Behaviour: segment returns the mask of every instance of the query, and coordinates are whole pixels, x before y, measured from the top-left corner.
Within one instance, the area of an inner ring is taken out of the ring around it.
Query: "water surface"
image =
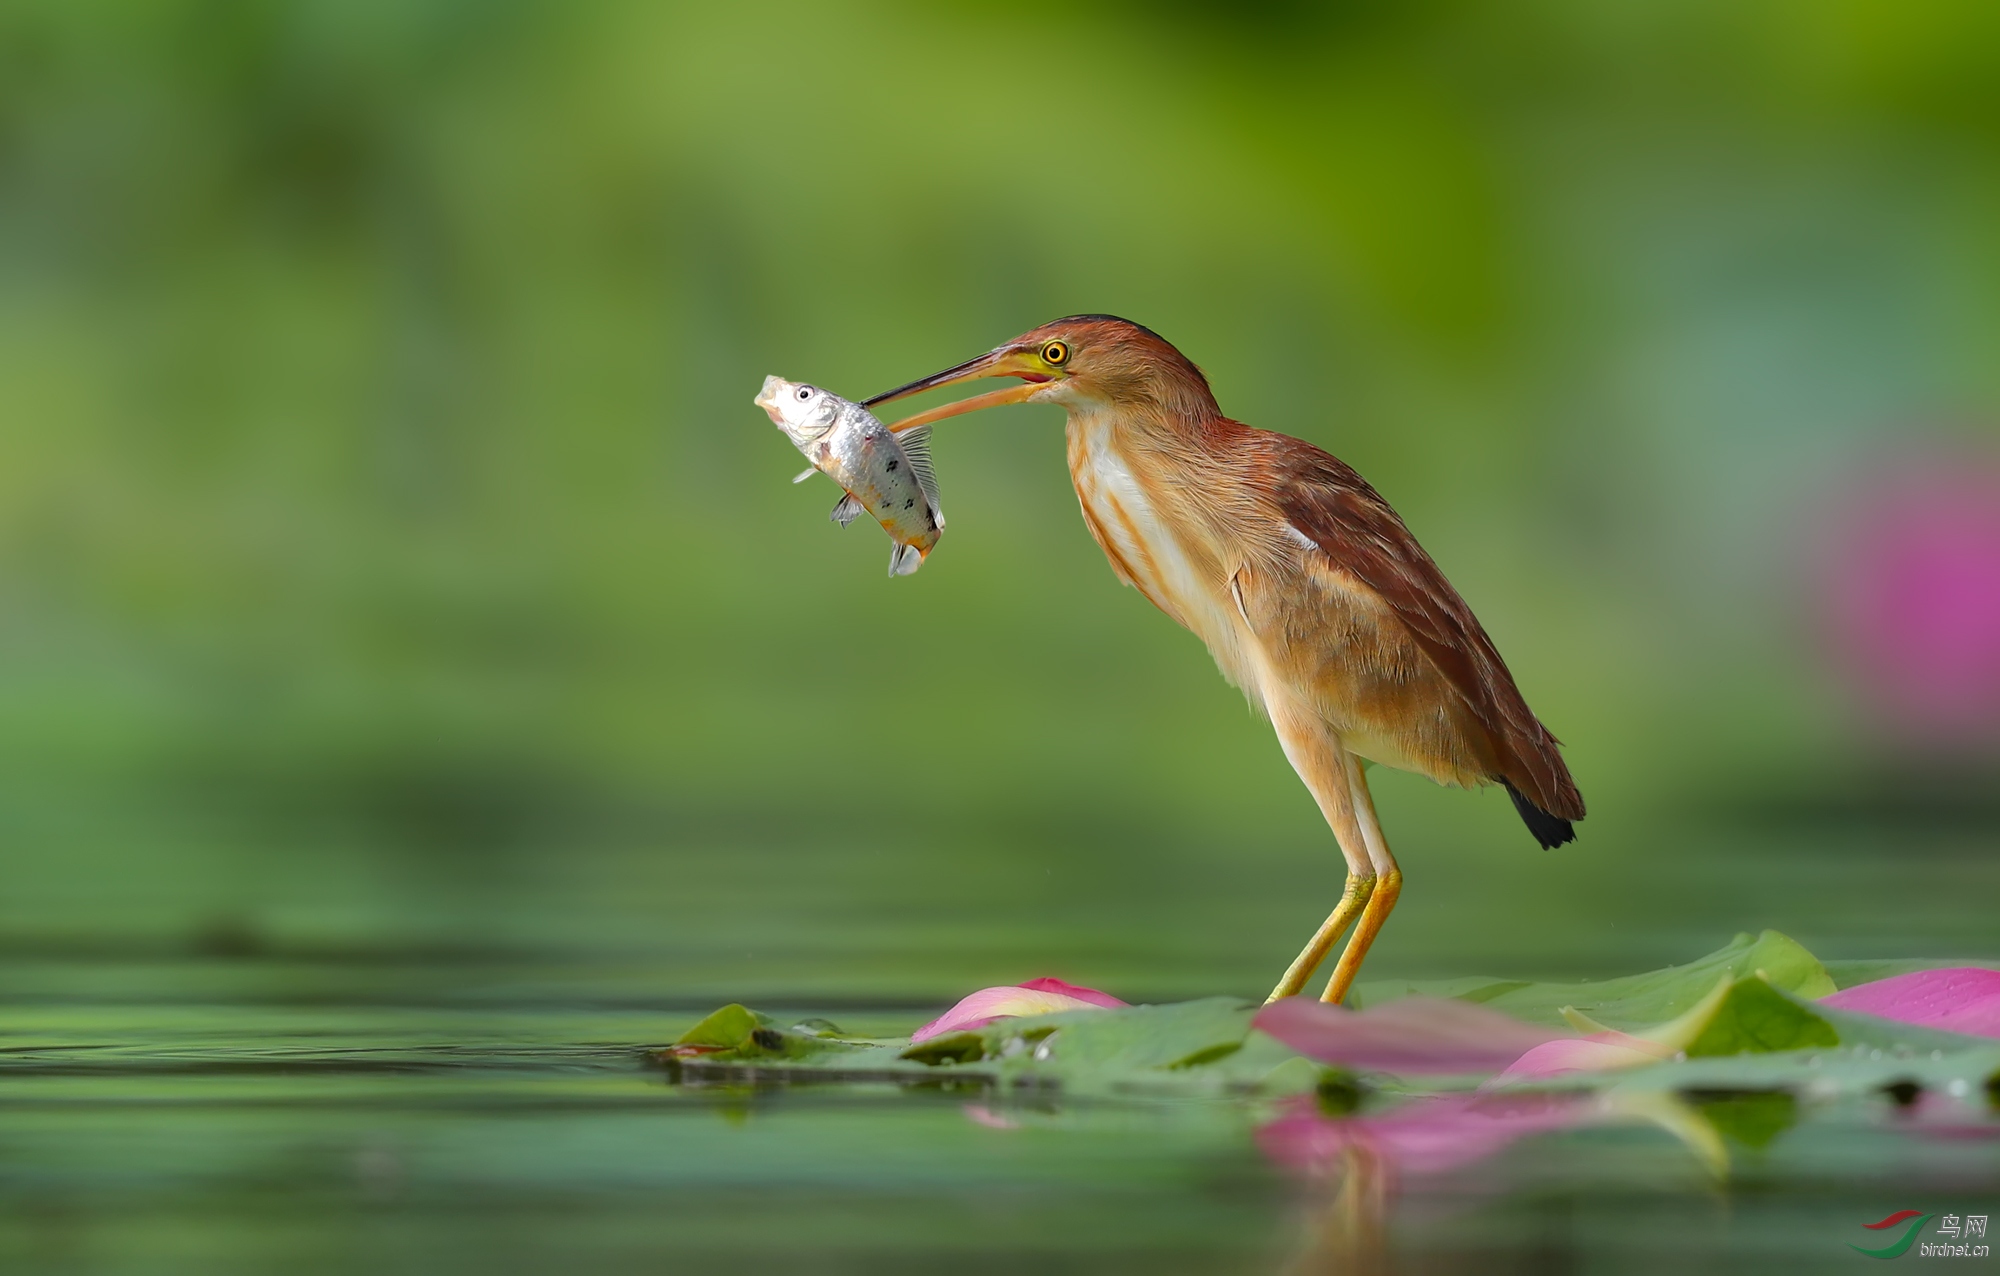
[[[1084,1102],[953,1085],[678,1085],[642,1048],[672,1039],[701,1007],[501,995],[536,985],[521,969],[459,967],[460,996],[391,963],[45,960],[17,979],[0,1040],[0,1258],[10,1272],[905,1271],[1183,1272],[1818,1271],[1871,1264],[1846,1245],[1881,1241],[1860,1227],[1900,1208],[1990,1214],[2000,1165],[1996,1128],[1929,1136],[1888,1097],[1807,1113],[1795,1125],[1721,1118],[1732,1165],[1724,1180],[1663,1129],[1627,1124],[1537,1136],[1444,1176],[1399,1176],[1391,1166],[1352,1164],[1323,1179],[1297,1179],[1262,1159],[1252,1131],[1268,1109],[1206,1100]],[[871,1033],[908,1031],[921,1007],[832,1006],[844,1026]],[[827,1013],[829,1006],[803,1001],[770,1010]]]

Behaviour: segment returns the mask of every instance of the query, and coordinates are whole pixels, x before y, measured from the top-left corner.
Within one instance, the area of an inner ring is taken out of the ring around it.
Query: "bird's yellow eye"
[[[1060,366],[1066,362],[1070,354],[1069,346],[1064,342],[1058,340],[1048,342],[1042,349],[1040,353],[1044,362],[1052,366]]]

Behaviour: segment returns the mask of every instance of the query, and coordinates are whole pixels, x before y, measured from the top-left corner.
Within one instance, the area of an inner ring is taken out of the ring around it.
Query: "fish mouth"
[[[996,377],[1019,377],[1025,384],[966,398],[934,408],[893,423],[890,430],[900,432],[947,418],[991,407],[1030,401],[1060,376],[1049,372],[1032,351],[1008,345],[866,400],[862,405],[868,409],[927,391],[978,379]]]
[[[779,395],[786,384],[783,378],[773,375],[767,375],[759,392],[753,400],[753,404],[769,413],[774,412],[777,407]]]

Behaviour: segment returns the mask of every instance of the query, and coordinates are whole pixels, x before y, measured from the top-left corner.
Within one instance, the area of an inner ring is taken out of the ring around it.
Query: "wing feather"
[[[1549,814],[1568,820],[1582,819],[1585,807],[1553,737],[1529,709],[1502,657],[1472,612],[1386,501],[1350,467],[1312,445],[1288,436],[1258,432],[1276,445],[1274,491],[1280,510],[1298,537],[1311,541],[1318,552],[1382,599],[1491,737],[1501,773],[1492,778],[1507,781]]]

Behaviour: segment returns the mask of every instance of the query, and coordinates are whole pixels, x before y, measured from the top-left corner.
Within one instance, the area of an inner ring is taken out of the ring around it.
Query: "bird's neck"
[[[1189,624],[1184,590],[1191,577],[1213,577],[1222,565],[1209,550],[1205,495],[1217,489],[1216,470],[1227,462],[1228,448],[1217,446],[1209,422],[1128,405],[1082,403],[1070,405],[1067,435],[1069,469],[1088,524],[1119,572],[1183,624]]]
[[[1221,433],[1234,425],[1216,412],[1195,412],[1156,402],[1126,402],[1081,398],[1064,404],[1068,412],[1068,431],[1073,445],[1082,440],[1094,448],[1107,448],[1119,453],[1198,454],[1213,447]]]

